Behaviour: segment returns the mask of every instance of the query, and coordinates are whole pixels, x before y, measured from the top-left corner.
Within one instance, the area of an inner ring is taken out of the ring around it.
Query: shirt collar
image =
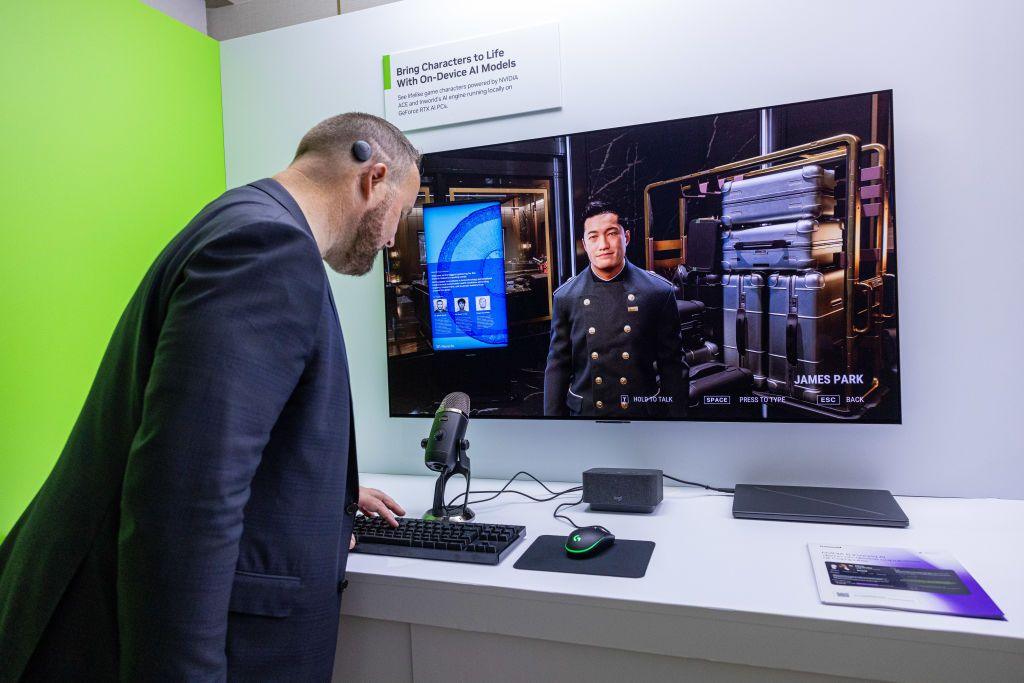
[[[589,269],[594,282],[601,283],[607,283],[620,281],[624,278],[629,264],[627,259],[624,259],[621,269],[615,275],[610,278],[606,279],[598,275],[591,266],[588,266]]]
[[[249,184],[251,186],[264,192],[280,204],[294,219],[303,228],[312,236],[312,231],[304,214],[294,199],[286,189],[277,181],[272,178],[265,178]]]

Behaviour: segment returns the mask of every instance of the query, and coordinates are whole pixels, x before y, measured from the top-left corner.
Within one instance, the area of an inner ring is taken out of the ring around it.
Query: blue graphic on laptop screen
[[[503,347],[508,345],[508,326],[506,308],[505,263],[500,203],[496,201],[476,202],[427,206],[424,210],[424,231],[426,244],[428,285],[430,294],[433,347],[435,351]]]

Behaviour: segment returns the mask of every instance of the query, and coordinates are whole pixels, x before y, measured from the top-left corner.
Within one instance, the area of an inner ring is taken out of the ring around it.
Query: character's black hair
[[[609,201],[595,199],[588,202],[584,208],[583,217],[584,222],[591,217],[607,213],[611,213],[616,215],[619,223],[625,231],[629,229],[628,218],[617,204]]]

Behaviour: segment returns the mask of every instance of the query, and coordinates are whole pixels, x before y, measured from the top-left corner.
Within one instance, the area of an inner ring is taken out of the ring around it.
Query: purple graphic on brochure
[[[911,551],[906,549],[813,544],[809,547],[821,600],[825,603],[919,611],[979,618],[1004,619],[1003,613],[970,573],[951,554],[940,551]]]

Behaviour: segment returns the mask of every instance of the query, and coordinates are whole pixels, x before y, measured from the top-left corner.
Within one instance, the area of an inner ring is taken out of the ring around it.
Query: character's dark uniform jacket
[[[577,415],[616,419],[629,419],[633,417],[677,417],[684,414],[687,401],[687,368],[683,362],[678,314],[672,285],[662,277],[633,265],[627,261],[622,272],[610,281],[600,280],[589,267],[560,286],[554,294],[550,344],[544,380],[544,414],[554,416]]]

